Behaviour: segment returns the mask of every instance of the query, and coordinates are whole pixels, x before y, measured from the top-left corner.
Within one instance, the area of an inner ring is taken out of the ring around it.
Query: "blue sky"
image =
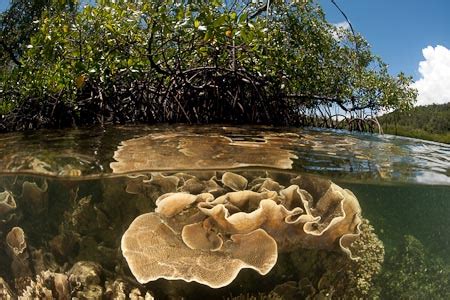
[[[395,74],[401,71],[411,75],[417,80],[420,76],[418,69],[419,61],[423,60],[422,49],[431,46],[441,45],[450,48],[450,0],[432,0],[428,1],[418,0],[335,0],[340,6],[350,19],[355,30],[361,33],[370,43],[374,52],[382,57],[384,61],[390,65],[390,71]],[[334,24],[345,20],[337,9],[332,5],[330,0],[320,0],[322,5],[326,12],[327,19]]]
[[[0,11],[2,11],[6,9],[9,4],[9,0],[0,0]]]
[[[383,61],[389,64],[389,72],[394,75],[401,71],[413,76],[415,82],[413,86],[419,90],[418,104],[422,105],[434,103],[450,103],[450,1],[444,0],[335,0],[346,14],[356,31],[361,33],[369,42],[374,53],[382,57]],[[332,4],[330,0],[319,0],[325,11],[327,19],[332,23],[339,23],[346,20]]]
[[[401,71],[413,76],[416,81],[416,86],[419,90],[419,104],[425,104],[435,102],[443,103],[450,102],[450,49],[450,9],[450,0],[335,0],[348,16],[355,30],[363,35],[368,41],[372,47],[373,52],[381,57],[389,66],[390,73],[394,75]],[[333,23],[341,23],[344,19],[337,9],[331,4],[331,0],[318,0],[324,9],[328,20]],[[0,0],[0,11],[4,10],[9,4],[9,0]],[[422,60],[421,69],[419,71],[419,64]],[[428,47],[427,51],[422,51]]]

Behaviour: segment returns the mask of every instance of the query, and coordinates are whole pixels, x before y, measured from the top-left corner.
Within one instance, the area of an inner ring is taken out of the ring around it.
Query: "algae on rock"
[[[438,257],[430,255],[421,242],[412,235],[404,236],[403,244],[400,249],[395,249],[387,258],[383,273],[379,279],[379,285],[383,286],[381,294],[382,299],[450,299],[450,266]]]
[[[375,233],[373,228],[365,218],[360,226],[361,232],[360,237],[350,245],[352,252],[360,258],[354,261],[342,253],[323,250],[301,249],[280,256],[279,266],[273,270],[278,274],[271,274],[277,277],[288,275],[287,282],[273,290],[284,299],[325,299],[340,299],[344,298],[357,299],[378,298],[379,290],[374,283],[381,270],[384,259],[384,246]]]

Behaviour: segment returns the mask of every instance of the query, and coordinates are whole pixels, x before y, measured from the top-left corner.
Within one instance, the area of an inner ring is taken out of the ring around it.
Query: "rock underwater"
[[[224,172],[219,180],[214,176],[208,180],[203,180],[178,174],[180,180],[176,191],[158,196],[155,211],[138,216],[131,224],[121,239],[121,249],[131,271],[141,284],[161,278],[172,280],[179,279],[189,282],[194,281],[216,288],[228,285],[235,279],[241,269],[252,268],[262,275],[267,274],[277,262],[278,253],[300,248],[342,251],[352,260],[359,259],[352,254],[350,246],[361,234],[361,211],[358,201],[352,192],[342,188],[328,180],[306,176],[299,176],[291,180],[291,185],[286,188],[271,178],[257,178],[251,181],[242,176],[229,172]],[[211,194],[211,181],[218,184]],[[198,193],[186,193],[194,190]]]

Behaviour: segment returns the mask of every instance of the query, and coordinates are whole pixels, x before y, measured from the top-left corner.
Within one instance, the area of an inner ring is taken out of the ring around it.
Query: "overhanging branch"
[[[268,6],[268,2],[266,2],[266,3],[259,7],[257,9],[254,13],[249,16],[249,19],[253,19],[255,18],[264,12],[267,11]]]
[[[0,42],[4,51],[9,54],[10,59],[18,66],[22,66],[21,65],[20,61],[16,58],[12,50],[12,48],[11,50],[3,39],[0,41]]]
[[[353,104],[351,108],[346,107],[344,101],[340,98],[321,95],[298,94],[297,94],[291,94],[283,96],[286,98],[310,100],[325,101],[337,104],[340,108],[346,112],[352,112],[372,108],[373,104],[370,103],[362,106],[354,105]],[[353,103],[355,99],[352,99]]]

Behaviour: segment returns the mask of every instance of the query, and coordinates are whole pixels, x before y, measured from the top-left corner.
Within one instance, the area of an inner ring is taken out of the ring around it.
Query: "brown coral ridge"
[[[38,272],[36,276],[28,276],[15,279],[15,291],[10,288],[7,282],[0,276],[0,300],[16,299],[21,300],[37,299],[42,300],[51,300],[56,299],[60,300],[75,299],[124,299],[149,300],[154,299],[151,295],[149,291],[144,291],[145,295],[141,297],[141,291],[120,278],[111,278],[106,281],[102,281],[104,271],[100,265],[91,261],[78,261],[68,271],[61,273],[54,271],[47,270]]]
[[[193,194],[182,192],[164,194],[157,199],[155,212],[142,215],[135,219],[122,237],[121,247],[132,273],[141,284],[160,278],[194,281],[216,288],[225,286],[232,282],[242,268],[251,268],[263,275],[267,274],[276,263],[278,251],[287,251],[297,248],[341,250],[353,260],[350,244],[360,236],[361,212],[359,204],[353,193],[340,187],[328,180],[303,176],[291,180],[293,184],[286,188],[269,178],[257,178],[249,183],[245,177],[226,171],[222,176],[223,194],[216,197],[210,193]]]

